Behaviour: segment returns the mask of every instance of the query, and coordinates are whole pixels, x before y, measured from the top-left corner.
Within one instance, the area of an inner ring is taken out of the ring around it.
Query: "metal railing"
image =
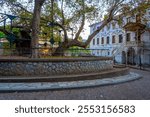
[[[35,50],[38,52],[38,56],[41,58],[45,58],[53,56],[51,55],[57,50],[54,48],[0,48],[0,57],[4,56],[6,57],[8,56],[12,57],[10,56],[26,57],[31,57],[32,55],[32,51]],[[71,57],[77,56],[86,57],[91,56],[95,56],[91,53],[95,50],[98,50],[96,49],[66,49],[68,50],[64,51],[63,55],[66,56],[73,56]],[[56,53],[62,55],[61,51],[60,53]]]
[[[137,41],[128,41],[130,42],[126,42],[126,46],[133,46],[131,47],[143,46],[144,45],[142,40],[139,44]]]

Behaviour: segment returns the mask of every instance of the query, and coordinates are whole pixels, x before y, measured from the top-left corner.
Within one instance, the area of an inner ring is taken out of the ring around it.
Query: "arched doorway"
[[[127,54],[127,64],[134,65],[136,64],[135,59],[135,52],[134,47],[133,49],[132,47],[128,49]]]
[[[124,51],[122,51],[122,64],[126,64],[126,52]]]

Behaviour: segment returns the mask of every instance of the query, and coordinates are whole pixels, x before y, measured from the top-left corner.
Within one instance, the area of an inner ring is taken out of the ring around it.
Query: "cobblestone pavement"
[[[138,100],[146,99],[144,100],[150,99],[150,71],[145,71],[133,69],[131,71],[135,72],[142,75],[143,77],[143,78],[138,80],[120,84],[115,85],[103,86],[88,88],[71,89],[59,90],[54,90],[34,92],[20,92],[2,93],[1,91],[0,95],[0,99],[3,100],[16,100],[14,99],[21,100],[25,100],[23,99],[30,100],[41,100],[39,99],[46,100],[51,100],[58,99],[67,100],[65,99],[73,100],[71,99],[77,100],[81,99],[83,100],[87,99],[102,100],[116,100],[114,99],[126,100],[131,99],[129,100],[136,99],[134,100],[140,99]]]

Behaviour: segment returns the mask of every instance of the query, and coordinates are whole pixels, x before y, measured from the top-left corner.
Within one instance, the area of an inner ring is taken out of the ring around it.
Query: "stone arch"
[[[126,64],[126,52],[124,51],[122,51],[122,64]]]
[[[127,64],[134,65],[136,64],[135,60],[136,56],[135,49],[132,47],[128,49],[127,54]]]

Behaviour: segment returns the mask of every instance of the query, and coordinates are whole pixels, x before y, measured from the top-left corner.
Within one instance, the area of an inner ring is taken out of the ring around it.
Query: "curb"
[[[27,76],[1,76],[0,79],[0,83],[27,83],[25,82],[31,83],[36,82],[34,83],[43,82],[66,82],[88,80],[92,80],[101,79],[108,78],[112,78],[112,76],[115,77],[126,75],[129,73],[129,69],[127,68],[123,68],[121,69],[117,69],[109,70],[109,73],[108,71],[104,71],[93,73],[76,74],[68,75],[60,75],[48,76],[44,77],[40,76],[33,77]]]
[[[109,78],[100,79],[90,80],[71,81],[67,82],[45,82],[29,83],[0,83],[0,92],[8,92],[25,91],[33,91],[48,90],[65,89],[81,88],[92,87],[108,85],[111,85],[118,84],[130,81],[137,80],[143,77],[138,74],[131,72],[129,74],[121,76]]]

